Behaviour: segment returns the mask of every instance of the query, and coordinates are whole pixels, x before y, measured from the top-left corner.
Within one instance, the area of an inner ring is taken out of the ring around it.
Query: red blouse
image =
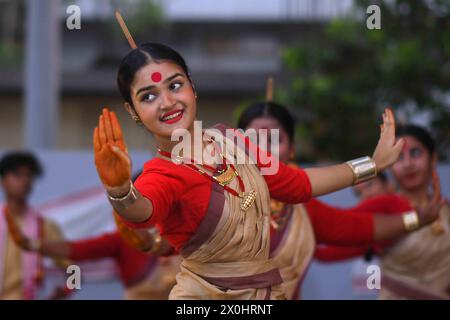
[[[211,190],[211,180],[199,173],[186,166],[174,163],[168,160],[155,158],[146,163],[142,173],[135,183],[137,190],[153,204],[153,213],[150,219],[141,223],[132,223],[125,220],[126,224],[134,228],[147,228],[156,224],[163,235],[177,251],[189,240],[194,233],[207,212]],[[263,176],[267,184],[271,197],[277,200],[287,203],[298,203],[308,201],[311,197],[311,185],[308,177],[304,170],[292,168],[280,162],[277,174]],[[246,139],[247,144],[259,151],[259,149],[252,144],[249,139]],[[266,153],[267,157],[271,157],[270,153]]]
[[[119,267],[120,276],[125,286],[133,285],[146,277],[157,262],[157,257],[140,252],[129,245],[123,240],[118,232],[113,232],[89,239],[78,241],[70,242],[70,259],[74,261],[80,261],[93,260],[103,258],[113,258]]]
[[[330,206],[313,198],[305,206],[312,225],[317,243],[322,243],[338,245],[358,245],[372,243],[374,234],[374,223],[372,214],[361,214],[348,210]]]
[[[312,211],[308,208],[315,232],[319,242],[327,245],[324,246],[318,246],[315,253],[315,257],[322,261],[335,261],[347,259],[363,255],[369,249],[369,245],[373,243],[373,214],[400,214],[411,210],[412,208],[408,199],[394,194],[387,194],[377,197],[371,198],[362,202],[356,206],[347,210],[330,208],[326,209],[326,205],[320,204],[320,209],[316,203],[316,209]],[[328,215],[328,222],[323,223],[319,219],[326,220],[325,213],[331,209],[337,213],[341,211],[341,221],[338,228],[334,224],[335,214]],[[371,245],[375,252],[379,253],[385,248],[392,244],[394,241],[382,241]],[[311,218],[311,213],[321,218],[318,219]],[[345,218],[347,222],[343,223]],[[320,210],[321,214],[317,214]],[[363,233],[367,233],[366,237]]]

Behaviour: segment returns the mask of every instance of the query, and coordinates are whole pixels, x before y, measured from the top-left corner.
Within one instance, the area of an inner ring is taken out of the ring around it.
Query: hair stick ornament
[[[136,49],[137,47],[137,46],[132,36],[127,27],[123,18],[118,10],[115,11],[115,16],[122,30],[132,49]]]
[[[269,77],[267,80],[266,95],[266,102],[273,102],[273,97],[274,85],[274,81],[273,77]]]

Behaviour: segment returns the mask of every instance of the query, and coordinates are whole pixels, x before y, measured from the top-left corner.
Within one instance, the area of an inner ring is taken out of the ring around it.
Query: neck
[[[188,135],[181,138],[180,141],[173,141],[169,138],[161,137],[155,137],[156,139],[158,148],[163,151],[171,154],[175,146],[181,143],[183,148],[176,150],[175,154],[187,159],[195,159],[197,163],[202,161],[203,148],[205,144],[203,140],[203,135],[200,129],[195,130],[193,124],[188,130]],[[190,148],[190,152],[188,151]]]
[[[7,197],[7,204],[8,210],[12,213],[10,214],[19,215],[23,215],[26,211],[28,206],[26,200],[24,199],[13,199],[9,197],[8,199]]]
[[[171,136],[167,137],[159,136],[155,136],[157,147],[162,150],[170,153],[173,149],[180,141],[178,140],[172,141]],[[191,139],[187,142],[189,142],[192,148],[193,145],[194,137],[194,124],[192,124],[187,131],[188,131],[189,134]],[[185,137],[182,138],[183,143],[187,143],[184,141]]]
[[[172,141],[169,139],[162,138],[156,137],[157,145],[158,149],[160,149],[163,151],[165,151],[171,153],[172,149],[176,146],[175,145],[179,143],[179,141]]]

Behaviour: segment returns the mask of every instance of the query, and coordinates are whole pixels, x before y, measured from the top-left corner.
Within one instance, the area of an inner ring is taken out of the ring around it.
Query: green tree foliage
[[[356,0],[354,13],[349,17],[336,19],[325,26],[321,34],[284,49],[283,59],[290,76],[290,85],[278,93],[282,102],[297,107],[310,114],[310,121],[302,121],[302,140],[310,154],[302,154],[307,158],[341,160],[370,152],[376,144],[379,132],[378,125],[381,121],[381,112],[387,106],[392,106],[400,121],[409,122],[413,116],[424,113],[430,117],[430,127],[438,140],[443,156],[448,158],[450,142],[450,0],[408,0],[378,1]],[[372,4],[378,4],[381,10],[381,30],[369,30],[366,26],[366,8]]]
[[[23,29],[23,21],[25,17],[24,13],[25,1],[23,0],[4,0],[0,2],[0,67],[8,67],[20,65],[23,59],[22,41]]]

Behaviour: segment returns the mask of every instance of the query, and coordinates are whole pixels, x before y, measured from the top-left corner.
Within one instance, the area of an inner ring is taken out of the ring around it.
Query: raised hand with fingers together
[[[98,125],[95,129],[93,139],[95,159],[95,164],[100,178],[106,189],[120,194],[122,190],[126,193],[129,188],[131,173],[131,163],[123,137],[121,128],[115,113],[110,111],[106,108],[104,108],[100,117]]]
[[[396,139],[395,130],[396,128],[394,115],[391,109],[387,108],[383,114],[383,124],[379,127],[381,127],[381,131],[379,140],[375,150],[372,157],[376,164],[378,171],[381,171],[393,164],[399,156],[402,150],[404,143],[404,139],[399,139],[397,142]]]

